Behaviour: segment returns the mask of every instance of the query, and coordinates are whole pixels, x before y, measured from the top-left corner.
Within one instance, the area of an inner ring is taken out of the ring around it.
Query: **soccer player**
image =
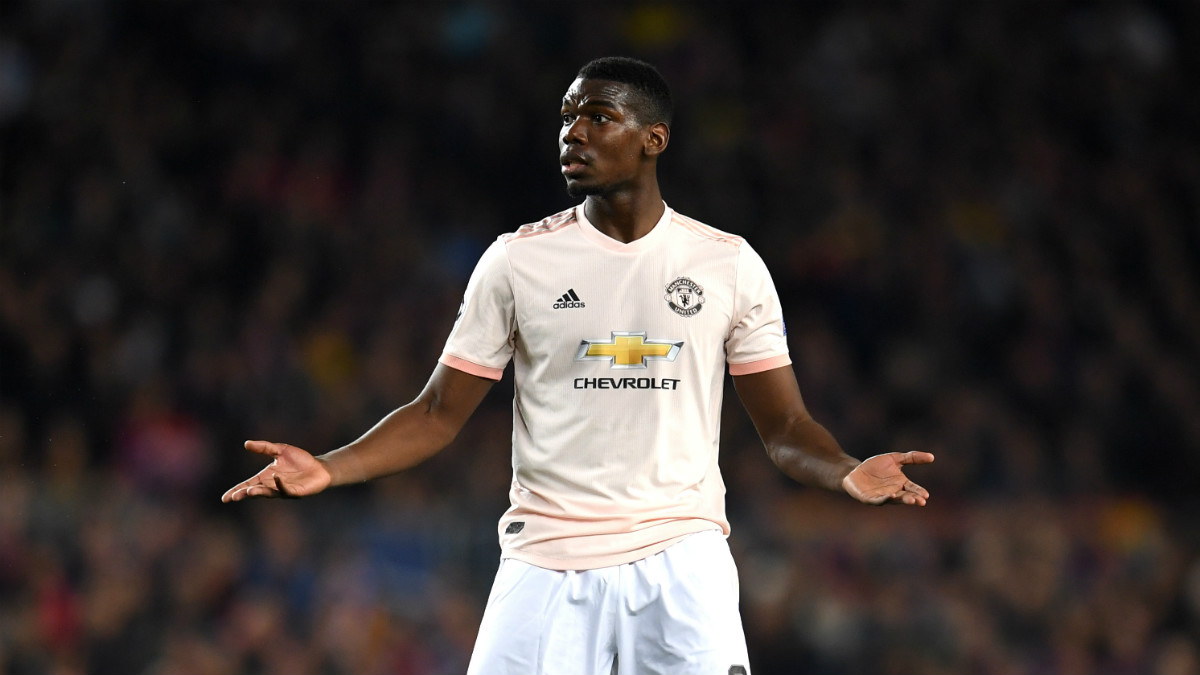
[[[439,362],[422,393],[350,444],[318,457],[286,444],[249,440],[245,448],[274,460],[262,471],[224,493],[223,502],[253,497],[310,496],[328,488],[384,476],[417,464],[450,443],[511,359],[515,373],[511,505],[498,524],[502,557],[468,671],[480,675],[746,673],[750,672],[738,606],[738,582],[726,538],[725,490],[716,460],[725,368],[775,464],[790,477],[871,503],[927,504],[928,492],[903,474],[901,466],[934,461],[928,452],[881,454],[861,462],[849,456],[807,411],[790,365],[780,300],[762,260],[744,240],[675,212],[663,202],[656,175],[657,157],[668,148],[672,108],[668,86],[655,68],[638,60],[609,57],[585,64],[562,99],[559,139],[561,169],[569,195],[584,198],[580,205],[499,237],[479,260]]]

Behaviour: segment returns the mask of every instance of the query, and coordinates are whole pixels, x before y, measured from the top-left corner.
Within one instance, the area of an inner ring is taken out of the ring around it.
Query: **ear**
[[[668,147],[670,132],[669,126],[665,123],[661,122],[652,125],[648,128],[644,146],[644,154],[651,157],[655,157],[663,152]]]

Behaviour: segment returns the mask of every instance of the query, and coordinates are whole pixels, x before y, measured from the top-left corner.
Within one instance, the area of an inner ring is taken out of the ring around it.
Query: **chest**
[[[735,265],[730,256],[708,248],[665,247],[638,255],[604,254],[571,248],[514,261],[513,272],[517,336],[531,351],[574,349],[583,342],[614,353],[614,363],[637,363],[643,355],[656,353],[665,344],[684,342],[689,353],[700,349],[709,353],[722,347],[730,329],[734,303]]]

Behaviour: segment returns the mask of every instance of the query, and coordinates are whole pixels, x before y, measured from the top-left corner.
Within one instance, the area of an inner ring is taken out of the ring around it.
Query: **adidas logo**
[[[580,300],[579,296],[575,293],[574,289],[570,289],[560,297],[553,305],[554,309],[584,308],[586,304]]]

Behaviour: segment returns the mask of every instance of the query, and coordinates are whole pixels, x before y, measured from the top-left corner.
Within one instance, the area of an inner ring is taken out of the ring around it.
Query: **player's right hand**
[[[238,484],[223,494],[222,502],[239,501],[248,498],[265,497],[269,498],[282,497],[298,498],[314,495],[330,486],[332,478],[324,463],[307,452],[292,445],[263,441],[245,441],[245,449],[273,458],[272,462],[251,478]]]

